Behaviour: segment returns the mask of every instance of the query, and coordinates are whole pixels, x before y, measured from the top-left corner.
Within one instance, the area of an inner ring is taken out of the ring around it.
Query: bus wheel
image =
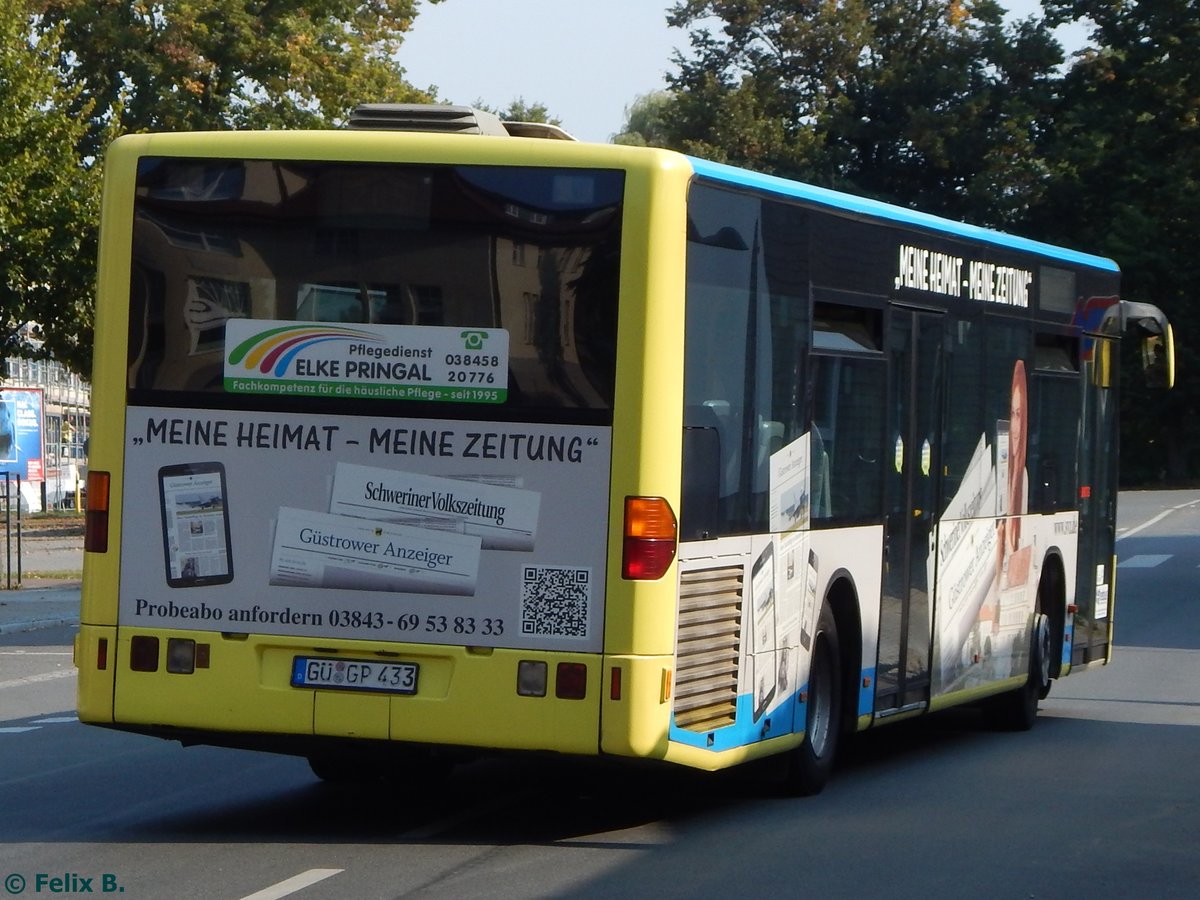
[[[840,678],[840,653],[835,619],[828,607],[822,607],[814,640],[807,695],[804,739],[801,745],[791,753],[785,776],[785,789],[795,796],[814,796],[825,787],[831,775],[838,744],[842,705],[842,692]]]
[[[991,719],[994,725],[1002,730],[1019,731],[1029,730],[1035,723],[1039,699],[1049,690],[1051,660],[1050,633],[1048,617],[1039,613],[1035,615],[1030,640],[1028,675],[1026,682],[1022,687],[993,698],[990,702]]]

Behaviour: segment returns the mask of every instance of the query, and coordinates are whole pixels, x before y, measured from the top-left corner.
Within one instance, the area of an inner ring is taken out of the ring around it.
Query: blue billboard
[[[28,482],[40,482],[44,480],[43,452],[43,393],[41,389],[25,388],[0,388],[0,474],[7,473]]]

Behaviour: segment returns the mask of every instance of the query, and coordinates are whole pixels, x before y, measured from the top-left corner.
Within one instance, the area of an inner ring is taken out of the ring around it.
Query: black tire
[[[814,637],[806,706],[805,734],[802,744],[790,754],[785,775],[785,787],[788,793],[797,796],[810,796],[820,793],[829,781],[835,761],[841,728],[842,707],[841,665],[836,623],[828,607],[823,606]]]
[[[1051,661],[1049,625],[1047,616],[1039,613],[1034,616],[1030,639],[1028,674],[1026,682],[1022,687],[995,697],[989,702],[989,711],[992,724],[1000,730],[1015,731],[1026,731],[1031,729],[1036,719],[1039,699],[1049,690]]]

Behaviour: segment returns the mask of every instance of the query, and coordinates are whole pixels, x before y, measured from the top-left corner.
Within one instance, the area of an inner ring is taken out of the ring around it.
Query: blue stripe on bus
[[[750,693],[737,696],[736,723],[711,731],[697,732],[679,728],[672,719],[669,731],[669,739],[676,742],[717,752],[744,746],[794,732],[794,723],[804,722],[804,704],[800,702],[798,693],[793,693],[756,722],[753,721],[754,698]],[[712,743],[708,743],[711,735]]]
[[[875,678],[876,672],[875,667],[863,669],[860,675],[857,716],[861,717],[873,714],[875,697]]]
[[[757,722],[753,722],[753,697],[748,694],[738,696],[735,723],[713,731],[699,732],[682,729],[672,721],[669,730],[669,740],[717,752],[731,749],[789,733],[802,731],[806,716],[806,703],[800,700],[800,694],[807,693],[807,684],[802,690],[789,696]],[[872,714],[874,707],[874,667],[861,671],[860,685],[866,682],[870,687],[860,687],[856,712],[859,717]],[[712,744],[707,743],[711,734]]]
[[[920,227],[948,235],[986,243],[1012,250],[1037,254],[1066,263],[1081,265],[1112,272],[1120,272],[1119,268],[1113,260],[951,220],[874,200],[692,157],[688,157],[696,175],[716,182],[740,185],[806,201],[839,210],[905,225]]]

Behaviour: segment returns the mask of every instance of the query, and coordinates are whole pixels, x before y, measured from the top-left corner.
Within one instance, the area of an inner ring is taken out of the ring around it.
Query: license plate
[[[417,690],[418,665],[411,663],[397,663],[362,660],[308,657],[295,657],[293,663],[291,686],[306,688],[321,688],[406,694],[415,694]]]

